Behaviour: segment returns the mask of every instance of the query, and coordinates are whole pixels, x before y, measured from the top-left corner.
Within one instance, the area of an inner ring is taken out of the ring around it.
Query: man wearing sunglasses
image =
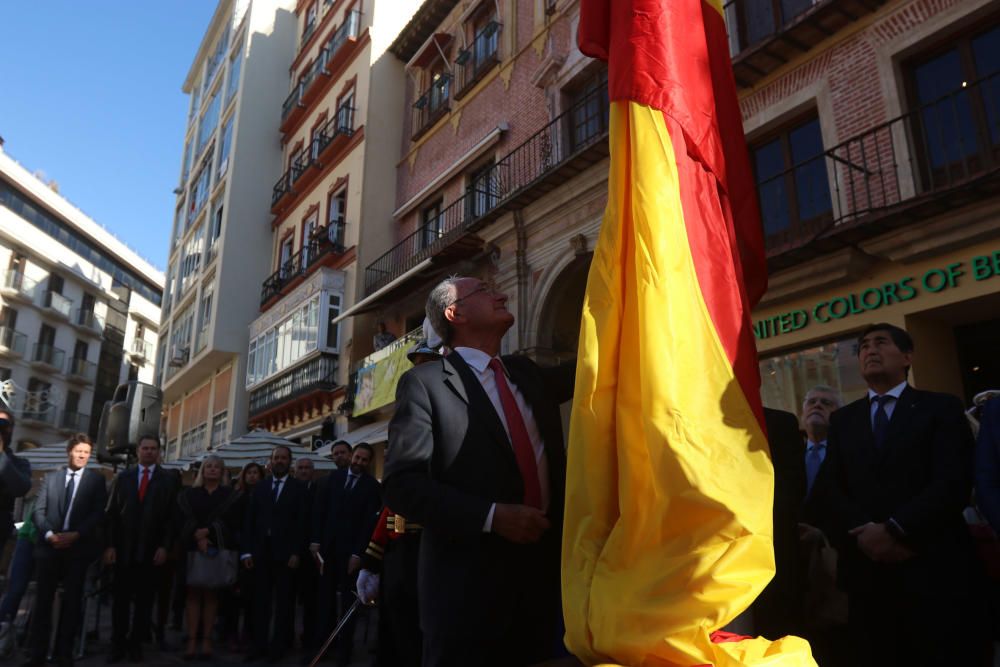
[[[433,289],[426,304],[426,316],[452,352],[445,357],[419,365],[402,376],[397,389],[396,412],[390,424],[385,486],[386,504],[422,527],[418,575],[420,627],[423,632],[423,666],[430,667],[449,665],[528,665],[554,657],[560,638],[560,553],[565,473],[565,456],[559,405],[572,396],[573,366],[542,369],[526,357],[500,354],[501,340],[515,320],[506,307],[507,296],[490,284],[476,278],[460,277],[446,279]]]
[[[0,409],[0,553],[2,553],[6,542],[10,536],[14,526],[12,516],[15,500],[28,492],[31,485],[31,471],[29,462],[16,456],[13,450],[13,430],[15,423],[13,415],[5,409]]]

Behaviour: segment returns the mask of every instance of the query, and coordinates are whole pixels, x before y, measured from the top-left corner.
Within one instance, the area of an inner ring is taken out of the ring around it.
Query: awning
[[[422,46],[408,64],[408,67],[412,67],[421,68],[425,67],[433,61],[435,57],[441,56],[448,67],[450,67],[445,56],[445,50],[449,45],[452,40],[452,35],[448,33],[436,33],[429,38]]]
[[[66,442],[59,442],[17,452],[16,455],[30,463],[32,473],[50,472],[68,464],[68,458],[66,447]],[[110,466],[99,463],[97,459],[95,447],[86,468],[112,470]]]
[[[269,460],[272,450],[278,445],[287,446],[292,452],[293,461],[304,458],[312,460],[317,470],[333,470],[337,467],[328,459],[321,456],[310,448],[287,440],[262,429],[258,429],[239,437],[212,450],[203,452],[193,457],[181,468],[188,469],[195,463],[204,460],[209,454],[221,457],[227,469],[240,469],[247,464],[253,462],[264,464]]]
[[[361,442],[366,442],[370,444],[374,444],[387,441],[389,420],[382,420],[363,426],[337,438],[337,440],[342,440],[348,442],[352,448],[357,444]],[[315,453],[319,456],[326,457],[330,456],[332,448],[332,442],[317,449]]]
[[[373,293],[359,301],[332,320],[330,324],[335,324],[348,317],[371,310],[382,296],[421,272],[432,264],[432,259],[425,259],[418,264]]]

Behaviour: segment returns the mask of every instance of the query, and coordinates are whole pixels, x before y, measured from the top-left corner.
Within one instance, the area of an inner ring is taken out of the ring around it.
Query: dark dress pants
[[[419,551],[419,534],[408,533],[397,539],[391,540],[386,544],[380,587],[377,667],[421,667],[422,637],[420,629],[417,590],[417,567]]]
[[[294,571],[289,568],[286,560],[277,561],[264,558],[254,558],[254,605],[253,640],[256,653],[280,656],[291,646],[291,636],[287,619],[294,613]],[[273,638],[269,643],[269,639],[272,617],[274,621]]]
[[[140,646],[149,636],[153,599],[159,587],[160,569],[149,563],[117,563],[114,570],[115,576],[112,611],[112,643],[117,649]]]
[[[71,558],[68,554],[60,553],[53,549],[46,549],[36,557],[37,579],[37,591],[29,639],[32,660],[44,660],[48,651],[51,632],[52,610],[56,592],[61,581],[63,588],[63,595],[60,608],[59,622],[54,646],[56,659],[71,657],[74,640],[82,619],[84,585],[88,562],[85,558]]]

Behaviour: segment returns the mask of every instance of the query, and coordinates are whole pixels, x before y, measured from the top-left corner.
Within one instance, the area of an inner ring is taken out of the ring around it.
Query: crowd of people
[[[329,657],[339,665],[351,664],[356,605],[379,604],[377,665],[442,667],[476,665],[511,667],[563,659],[560,556],[566,461],[559,406],[573,394],[574,366],[542,368],[521,355],[500,355],[501,339],[513,323],[505,293],[479,279],[455,277],[442,281],[427,298],[427,318],[437,341],[420,343],[410,353],[415,365],[399,382],[382,484],[371,475],[372,447],[336,442],[331,453],[338,470],[318,479],[310,459],[293,460],[290,448],[275,446],[266,467],[250,463],[231,484],[221,458],[206,456],[191,487],[183,487],[179,475],[160,466],[160,440],[148,435],[137,444],[137,464],[118,474],[109,488],[89,462],[93,444],[81,433],[67,442],[67,465],[45,476],[18,532],[7,592],[0,604],[1,647],[33,566],[38,583],[27,644],[27,665],[42,665],[51,651],[58,664],[71,664],[73,639],[80,629],[85,572],[97,560],[112,574],[112,642],[107,661],[142,661],[145,642],[161,640],[172,601],[183,601],[186,633],[185,658],[212,660],[215,639],[247,642],[247,660],[278,660],[299,642],[310,659],[336,634]],[[754,604],[727,629],[747,635],[806,636],[820,665],[991,665],[1000,560],[994,557],[1000,523],[1000,398],[982,402],[971,420],[957,397],[915,388],[909,382],[915,346],[905,329],[881,322],[867,327],[858,337],[857,360],[868,394],[846,405],[836,389],[818,384],[804,395],[800,414],[764,409],[774,471],[774,538],[776,575]],[[0,410],[0,528],[10,532],[10,498],[27,492],[27,467],[8,449],[14,417]],[[52,642],[52,600],[61,586],[63,598]]]

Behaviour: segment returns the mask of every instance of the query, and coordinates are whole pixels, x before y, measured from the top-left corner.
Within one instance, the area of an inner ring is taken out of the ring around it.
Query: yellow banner
[[[414,366],[407,358],[408,345],[400,345],[397,349],[374,364],[359,369],[356,380],[353,416],[358,416],[392,403],[395,399],[396,386],[402,374]]]

